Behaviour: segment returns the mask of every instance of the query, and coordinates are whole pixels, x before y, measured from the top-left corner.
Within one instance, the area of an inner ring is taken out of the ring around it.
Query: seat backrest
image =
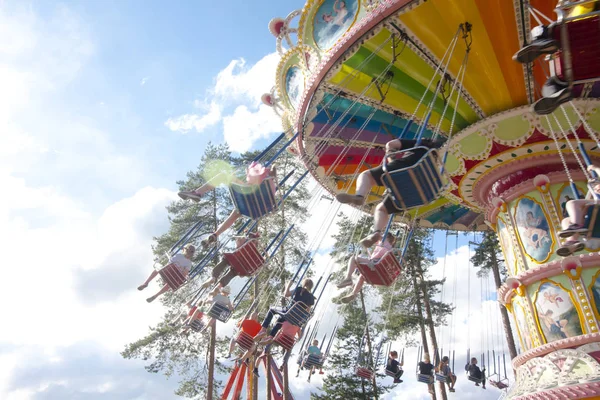
[[[278,344],[282,347],[287,350],[291,350],[294,347],[295,343],[295,338],[284,333],[280,331],[275,335],[274,342]]]
[[[428,383],[433,383],[433,376],[424,374],[417,374],[417,378],[418,382],[425,383],[430,384]]]
[[[238,276],[250,276],[260,269],[264,263],[264,258],[258,248],[257,241],[256,239],[251,239],[232,252],[222,254],[232,269],[236,272]]]
[[[187,277],[180,269],[176,264],[170,263],[163,268],[159,270],[159,274],[164,283],[173,291],[174,291],[181,287],[186,281]]]
[[[233,183],[230,186],[230,191],[236,210],[246,217],[253,219],[258,219],[274,211],[277,206],[277,201],[275,195],[276,186],[275,186],[273,177],[269,177],[261,182],[259,185],[252,185]]]
[[[385,172],[382,176],[382,181],[390,193],[395,206],[400,210],[406,210],[428,204],[435,200],[441,193],[445,186],[446,178],[442,174],[438,165],[438,152],[434,149],[430,149],[413,165],[402,169]]]
[[[231,316],[232,312],[227,306],[223,304],[218,302],[214,302],[208,312],[209,316],[218,320],[222,322],[227,322]]]
[[[311,314],[304,302],[294,302],[284,315],[285,315],[285,320],[294,325],[299,327],[303,327],[310,317]]]

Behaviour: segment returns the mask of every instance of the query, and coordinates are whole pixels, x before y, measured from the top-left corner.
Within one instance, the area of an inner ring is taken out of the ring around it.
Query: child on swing
[[[396,241],[396,237],[390,233],[388,233],[385,242],[376,246],[370,258],[361,257],[353,255],[349,260],[348,264],[346,277],[336,286],[339,288],[344,288],[353,284],[352,275],[357,269],[359,263],[369,263],[367,262],[377,263],[387,252],[392,251]],[[365,280],[363,276],[361,275],[350,294],[340,299],[342,303],[346,304],[352,302],[357,296],[364,284]]]
[[[584,233],[593,228],[584,226],[586,215],[589,207],[600,204],[596,198],[600,193],[600,180],[597,178],[589,182],[590,190],[585,199],[580,199],[570,200],[566,203],[565,208],[569,216],[563,219],[561,223],[563,230],[558,233],[559,237],[567,239],[556,252],[560,256],[566,257],[584,249],[585,245],[579,240],[579,234]],[[594,165],[588,165],[588,172],[595,172],[597,176],[600,176],[600,168]]]
[[[430,356],[426,352],[423,356],[423,361],[419,362],[418,367],[420,375],[430,376],[430,383],[428,383],[428,389],[430,394],[435,394],[433,382],[434,365],[430,361]]]
[[[455,392],[454,385],[455,387],[456,379],[456,375],[453,374],[449,366],[449,358],[448,356],[444,356],[441,360],[441,361],[438,367],[438,372],[445,376],[446,376],[446,382],[448,385],[450,393],[451,392]]]
[[[394,383],[401,383],[404,381],[400,379],[403,374],[402,366],[403,364],[398,361],[398,355],[397,351],[391,351],[389,355],[388,360],[386,366],[386,370],[394,374]]]
[[[266,167],[256,162],[254,160],[246,170],[246,183],[252,185],[260,185],[266,178],[271,177],[270,184],[273,192],[275,192],[276,186],[275,182],[276,178],[276,167],[271,168]],[[198,202],[204,194],[214,189],[218,183],[224,181],[224,173],[220,173],[200,187],[192,191],[182,191],[178,193],[179,197],[185,200],[189,199]],[[221,224],[216,231],[209,235],[207,239],[203,240],[200,244],[205,248],[214,243],[220,235],[231,227],[241,215],[235,208],[231,213]],[[238,183],[242,183],[239,179],[233,178],[233,182]]]
[[[468,373],[470,377],[476,379],[475,386],[480,386],[480,381],[482,384],[482,389],[486,389],[485,384],[486,384],[485,379],[485,366],[482,371],[477,365],[477,359],[473,356],[470,363],[465,366],[465,369]]]

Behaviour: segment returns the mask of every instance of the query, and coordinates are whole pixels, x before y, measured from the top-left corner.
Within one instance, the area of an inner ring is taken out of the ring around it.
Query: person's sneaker
[[[555,82],[550,83],[550,81],[544,85],[542,92],[543,97],[533,104],[533,108],[535,113],[539,115],[546,115],[553,112],[562,104],[571,100],[572,99],[571,90],[568,86],[566,87],[560,85]]]
[[[513,60],[525,64],[533,62],[537,58],[542,55],[547,54],[552,54],[559,50],[559,44],[556,40],[548,39],[542,39],[540,40],[536,40],[520,49],[513,57]]]
[[[582,242],[578,241],[566,241],[561,247],[557,249],[556,254],[560,256],[565,257],[572,255],[574,253],[581,251],[585,248],[585,246]]]
[[[449,388],[450,393],[451,392],[455,392],[455,389],[453,388]]]
[[[344,297],[340,299],[341,302],[345,304],[347,304],[353,301],[358,296],[355,294],[351,294],[349,295]]]
[[[201,197],[194,192],[192,191],[181,191],[183,192],[178,192],[178,195],[181,199],[186,200],[192,200],[197,202],[200,201]]]
[[[321,375],[325,374],[324,371],[319,371],[320,376]]]
[[[350,203],[359,206],[363,205],[365,200],[364,196],[348,194],[346,193],[341,193],[336,195],[336,199],[341,203],[346,204]]]
[[[352,278],[348,278],[343,280],[337,284],[337,288],[340,289],[353,285],[353,281]]]
[[[479,386],[481,385],[477,382],[476,381],[475,386]]]
[[[588,229],[582,226],[576,224],[572,224],[566,229],[559,232],[558,235],[561,238],[567,238],[573,236],[574,234],[583,233],[587,232]]]
[[[260,377],[259,373],[258,368],[254,368],[253,371],[254,374],[258,377]]]
[[[359,242],[360,245],[366,248],[368,248],[372,247],[376,243],[381,240],[381,232],[377,231],[376,231]]]

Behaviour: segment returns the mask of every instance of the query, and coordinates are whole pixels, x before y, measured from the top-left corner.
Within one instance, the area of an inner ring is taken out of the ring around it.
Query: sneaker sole
[[[547,46],[540,48],[531,47],[521,53],[521,54],[517,53],[512,59],[523,64],[527,64],[532,62],[542,55],[551,54],[559,50],[559,47],[555,44],[548,44]]]
[[[181,199],[185,200],[200,201],[200,196],[188,194],[186,193],[178,193],[178,195]]]
[[[584,228],[579,229],[566,231],[563,231],[559,232],[558,236],[561,238],[568,238],[576,234],[584,233],[588,231],[588,229]]]
[[[575,248],[571,249],[566,247],[560,248],[556,251],[556,254],[560,256],[565,257],[569,256],[577,252],[582,251],[585,247],[583,243],[579,243]]]
[[[344,204],[353,204],[358,206],[362,206],[364,203],[364,198],[360,198],[355,196],[356,195],[344,194],[339,194],[337,195],[336,196],[336,200]]]
[[[533,108],[535,113],[539,115],[545,115],[550,114],[556,110],[560,105],[572,99],[570,90],[565,90],[560,96],[556,98],[548,97],[543,98],[534,103]]]

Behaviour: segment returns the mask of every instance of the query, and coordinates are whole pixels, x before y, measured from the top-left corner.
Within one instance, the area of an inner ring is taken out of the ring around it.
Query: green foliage
[[[480,268],[477,272],[477,277],[486,277],[489,273],[494,271],[497,268],[503,283],[506,278],[506,267],[502,258],[502,255],[498,239],[496,233],[492,231],[487,231],[483,233],[482,240],[475,250],[475,254],[471,257],[471,261],[475,267]]]
[[[148,362],[146,369],[152,373],[161,373],[168,377],[177,376],[180,380],[176,394],[192,398],[205,398],[208,384],[207,361],[208,336],[193,332],[188,336],[183,336],[179,327],[171,327],[167,324],[185,308],[185,303],[192,297],[218,260],[216,256],[201,274],[176,292],[168,292],[158,298],[167,309],[162,321],[156,327],[151,327],[148,335],[126,346],[121,356],[128,359],[141,359]],[[164,255],[172,245],[178,241],[189,228],[199,220],[205,221],[203,231],[191,240],[198,248],[195,263],[206,254],[199,245],[200,240],[215,229],[223,219],[227,217],[233,208],[228,188],[221,186],[203,196],[199,202],[177,200],[168,206],[167,210],[171,224],[169,230],[164,234],[155,238],[153,249],[156,261],[162,264],[166,261]],[[285,244],[270,263],[261,269],[255,289],[259,294],[262,313],[273,304],[283,288],[283,281],[296,270],[305,254],[306,234],[295,228],[290,234]],[[239,179],[245,180],[245,168],[258,153],[247,153],[234,158],[226,145],[208,144],[196,170],[188,172],[185,180],[177,182],[181,190],[192,190],[200,186],[220,172],[227,171]],[[262,219],[258,226],[262,245],[266,246],[280,229],[287,228],[291,223],[300,224],[308,217],[305,206],[308,195],[305,183],[301,183],[278,211]],[[305,169],[285,151],[275,164],[279,180],[296,167],[297,171],[280,190],[282,195]],[[248,295],[238,308],[233,318],[238,318],[244,314],[252,300],[254,289]],[[229,338],[218,338],[217,354],[226,355]],[[226,240],[226,235],[233,234],[246,220],[241,217],[230,231],[219,240]],[[216,368],[227,373],[216,357]],[[219,387],[218,382],[215,386],[215,397]]]

